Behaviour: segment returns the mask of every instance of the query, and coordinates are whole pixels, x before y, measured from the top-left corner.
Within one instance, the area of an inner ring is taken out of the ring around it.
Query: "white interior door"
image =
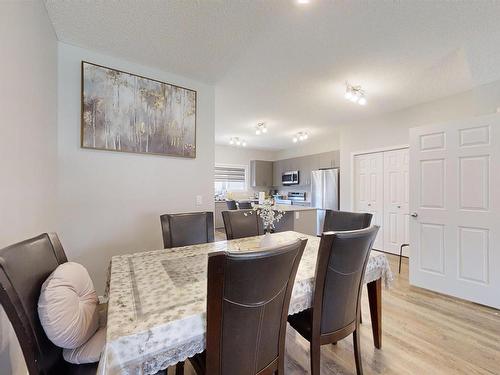
[[[414,128],[410,130],[410,210],[412,214],[410,229],[411,255],[410,260],[410,280],[411,284],[493,307],[500,308],[500,126],[500,115],[492,115],[458,123]]]
[[[381,226],[375,242],[373,246],[376,249],[383,250],[383,227],[382,229],[383,220],[383,153],[378,153],[364,154],[355,156],[354,165],[355,172],[354,183],[354,195],[355,211],[364,212],[368,212],[373,214],[372,224]]]
[[[384,246],[382,250],[399,255],[400,245],[409,243],[409,153],[408,149],[392,150],[384,152],[384,227]],[[403,250],[405,255],[408,255],[408,249],[406,246]]]

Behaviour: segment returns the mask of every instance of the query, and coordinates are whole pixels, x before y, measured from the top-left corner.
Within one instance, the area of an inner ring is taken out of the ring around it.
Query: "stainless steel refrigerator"
[[[325,215],[325,210],[328,209],[339,210],[339,171],[338,167],[333,169],[317,170],[311,171],[311,206],[317,208],[317,234],[321,235],[323,227]]]

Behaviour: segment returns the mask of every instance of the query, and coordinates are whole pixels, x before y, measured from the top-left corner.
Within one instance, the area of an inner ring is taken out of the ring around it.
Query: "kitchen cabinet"
[[[299,182],[300,180],[300,185],[305,186],[306,186],[310,185],[311,173],[312,168],[313,170],[313,165],[314,155],[312,156],[308,156],[301,158],[299,165],[300,177]]]
[[[299,171],[299,185],[294,185],[298,187],[307,188],[311,185],[311,172],[314,170],[332,168],[338,168],[340,165],[340,152],[337,150],[328,152],[310,155],[306,156],[275,161],[273,163],[273,178],[272,180],[273,186],[278,188],[282,187],[281,178],[282,174],[287,171]]]
[[[306,207],[311,207],[311,203],[306,201],[294,201],[293,204],[293,206]]]
[[[273,164],[273,185],[274,187],[278,187],[282,186],[281,177],[282,179],[282,170],[283,172],[282,165],[283,167],[282,161],[278,160],[280,161],[274,161]]]
[[[338,152],[332,151],[334,152],[328,152],[320,154],[319,155],[319,169],[333,168],[338,166],[338,159],[339,159],[337,155]]]
[[[273,161],[253,160],[250,163],[251,187],[268,187],[273,185]]]
[[[227,209],[227,205],[225,201],[219,202],[221,201],[216,201],[215,204],[214,223],[214,227],[217,228],[224,228],[224,225],[222,215],[222,211],[228,210]]]

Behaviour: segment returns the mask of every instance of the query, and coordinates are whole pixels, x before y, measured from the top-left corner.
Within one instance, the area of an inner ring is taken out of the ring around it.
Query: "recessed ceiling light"
[[[297,2],[297,4],[302,5],[309,4],[310,2],[310,0],[296,0]]]

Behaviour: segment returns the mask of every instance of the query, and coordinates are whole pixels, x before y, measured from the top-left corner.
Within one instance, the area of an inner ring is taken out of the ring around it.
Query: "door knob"
[[[419,215],[415,212],[414,212],[410,215],[415,218]]]

